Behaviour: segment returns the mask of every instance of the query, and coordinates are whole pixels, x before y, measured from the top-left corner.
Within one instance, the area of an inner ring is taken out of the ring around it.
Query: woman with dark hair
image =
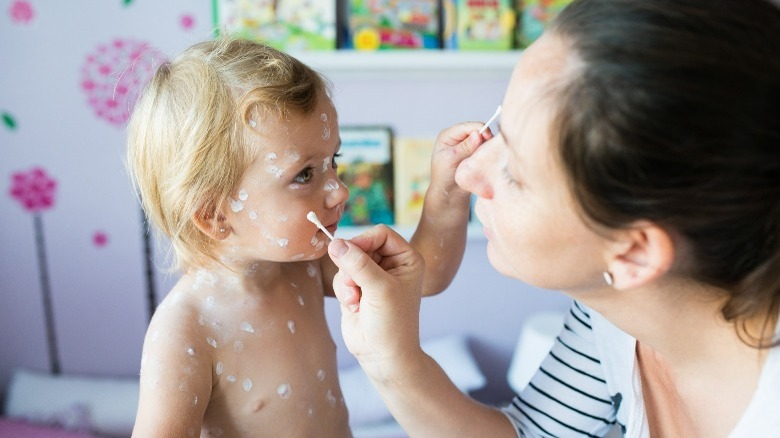
[[[458,186],[477,195],[476,213],[485,226],[490,262],[502,273],[539,287],[563,291],[574,299],[565,326],[531,383],[503,410],[485,406],[460,393],[434,361],[419,346],[419,307],[422,261],[409,245],[387,227],[378,227],[349,241],[335,240],[328,251],[341,270],[334,280],[335,292],[344,305],[342,327],[347,346],[370,377],[400,424],[413,436],[602,436],[617,422],[625,436],[763,437],[780,435],[780,69],[780,10],[768,0],[576,0],[561,13],[548,32],[522,54],[504,98],[500,133],[483,144],[473,135],[464,142],[476,150],[458,167]]]

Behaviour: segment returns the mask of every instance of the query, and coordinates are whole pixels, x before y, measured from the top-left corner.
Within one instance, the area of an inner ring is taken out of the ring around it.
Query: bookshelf
[[[486,74],[506,75],[510,74],[521,54],[520,50],[486,52],[482,51],[478,52],[439,50],[395,50],[373,51],[338,50],[330,52],[300,52],[292,54],[308,65],[326,74],[352,74],[379,73],[419,75],[460,74]]]

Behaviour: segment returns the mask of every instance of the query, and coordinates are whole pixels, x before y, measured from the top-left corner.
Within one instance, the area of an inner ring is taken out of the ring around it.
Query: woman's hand
[[[397,233],[385,225],[378,225],[363,234],[348,241],[337,239],[329,244],[329,254],[339,269],[334,278],[334,291],[342,306],[342,331],[346,346],[357,359],[370,377],[384,380],[395,373],[394,367],[403,367],[404,359],[409,353],[420,353],[419,330],[419,313],[424,264],[422,257]]]

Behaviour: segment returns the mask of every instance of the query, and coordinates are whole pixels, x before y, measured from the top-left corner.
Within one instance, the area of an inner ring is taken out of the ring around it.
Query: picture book
[[[516,20],[513,0],[444,0],[444,17],[445,27],[444,40],[445,48],[464,50],[507,50],[513,48],[514,31]]]
[[[262,42],[283,51],[332,50],[337,49],[336,34],[336,0],[213,0],[214,21],[219,32],[236,35],[240,37]]]
[[[516,3],[519,3],[518,10],[519,17],[516,31],[518,48],[525,48],[528,46],[540,36],[553,20],[572,0],[523,0]]]
[[[344,40],[345,48],[360,50],[403,49],[440,49],[440,33],[439,0],[346,0],[346,12],[345,16],[347,34]]]
[[[412,226],[417,224],[421,216],[424,197],[430,183],[431,173],[431,157],[434,145],[434,139],[422,138],[399,138],[395,140],[394,151],[394,167],[395,181],[394,185],[396,224],[403,226]]]
[[[387,127],[366,127],[362,126],[352,127],[340,127],[341,144],[340,155],[337,161],[339,178],[346,184],[350,191],[349,199],[339,226],[355,226],[394,223],[393,200],[393,142],[391,129]]]

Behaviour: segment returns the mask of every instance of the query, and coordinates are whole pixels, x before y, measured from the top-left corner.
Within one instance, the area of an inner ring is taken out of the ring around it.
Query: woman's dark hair
[[[780,9],[766,0],[576,0],[561,13],[550,31],[567,43],[583,64],[561,91],[557,121],[561,159],[572,189],[586,216],[597,223],[618,229],[641,219],[652,221],[683,236],[690,246],[693,276],[698,280],[724,289],[730,296],[722,310],[725,319],[743,324],[747,318],[763,315],[768,323],[780,304]],[[768,346],[773,340],[743,332],[754,345]]]

